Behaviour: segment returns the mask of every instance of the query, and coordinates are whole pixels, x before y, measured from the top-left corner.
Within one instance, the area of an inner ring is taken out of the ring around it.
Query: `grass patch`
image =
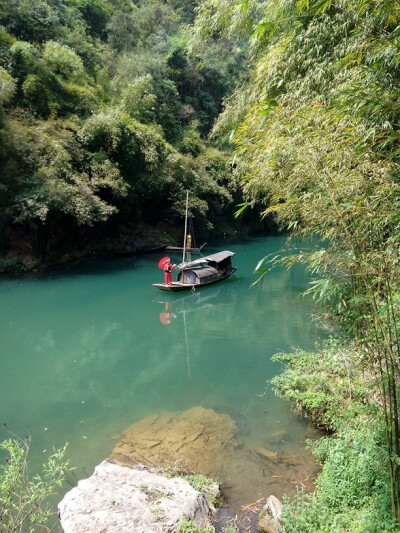
[[[203,475],[185,475],[184,478],[192,487],[206,495],[209,501],[213,504],[217,503],[217,499],[213,491],[213,487],[218,484],[216,481]]]

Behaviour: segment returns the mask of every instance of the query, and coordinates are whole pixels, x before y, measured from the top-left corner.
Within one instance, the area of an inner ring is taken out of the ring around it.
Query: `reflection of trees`
[[[224,337],[226,341],[238,348],[242,345],[246,352],[250,349],[253,341],[262,338],[264,349],[259,355],[263,356],[279,349],[290,348],[303,342],[308,343],[310,330],[307,324],[306,316],[308,308],[304,301],[300,301],[298,291],[293,289],[293,271],[271,272],[271,277],[262,285],[252,288],[249,293],[245,295],[232,287],[223,295],[222,300],[205,313],[199,313],[196,319],[195,331],[201,331],[200,341],[205,342],[208,337],[212,339]],[[302,284],[301,277],[297,283],[300,290]]]

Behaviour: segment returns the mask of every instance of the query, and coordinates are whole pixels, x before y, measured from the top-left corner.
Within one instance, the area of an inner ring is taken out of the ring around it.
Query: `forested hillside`
[[[247,38],[250,44],[248,57],[249,75],[226,101],[225,108],[213,130],[214,138],[231,139],[235,162],[234,175],[241,181],[247,203],[263,206],[265,215],[273,213],[281,227],[291,231],[291,235],[308,239],[302,251],[288,258],[268,257],[258,267],[262,278],[277,263],[307,262],[316,277],[309,292],[323,307],[319,318],[332,338],[315,353],[297,352],[277,355],[287,370],[273,381],[277,392],[291,399],[318,424],[334,432],[335,439],[322,439],[315,452],[324,466],[313,496],[301,495],[285,508],[284,521],[287,532],[356,532],[399,531],[400,507],[400,345],[399,330],[400,316],[399,253],[400,247],[399,174],[400,3],[386,0],[338,0],[258,1],[206,0],[200,3],[196,22],[195,43],[213,42],[218,34],[222,38]]]
[[[0,6],[0,250],[4,264],[13,264],[13,254],[23,248],[31,249],[36,259],[58,258],[79,253],[79,249],[107,249],[114,238],[121,245],[144,223],[167,233],[170,227],[182,223],[186,190],[191,192],[191,211],[196,220],[197,236],[205,238],[212,229],[214,235],[228,231],[234,223],[233,211],[241,196],[232,177],[227,154],[213,148],[206,138],[221,108],[222,99],[233,90],[241,64],[241,52],[228,38],[197,49],[196,54],[188,55],[189,26],[194,20],[194,2],[179,0],[112,1],[108,0],[3,0]]]
[[[318,318],[330,337],[315,353],[302,351],[277,355],[286,371],[274,380],[275,390],[335,437],[322,439],[315,451],[323,467],[313,495],[300,494],[285,505],[283,519],[287,533],[397,532],[400,524],[400,296],[399,269],[400,233],[400,161],[400,2],[391,0],[125,0],[3,0],[0,6],[0,248],[3,266],[14,261],[10,242],[28,245],[36,258],[58,257],[122,243],[144,224],[166,232],[182,222],[186,189],[191,190],[191,209],[202,234],[231,231],[238,203],[246,217],[252,206],[295,238],[306,238],[303,249],[294,255],[265,257],[257,270],[262,279],[277,264],[307,263],[315,277],[309,292],[322,308]]]

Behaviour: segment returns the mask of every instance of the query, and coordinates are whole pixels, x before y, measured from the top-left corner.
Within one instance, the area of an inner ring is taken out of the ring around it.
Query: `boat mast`
[[[189,195],[189,191],[187,191],[186,200],[185,222],[184,235],[183,251],[183,255],[182,262],[185,262],[186,254],[186,250],[187,232],[188,212],[188,205]]]

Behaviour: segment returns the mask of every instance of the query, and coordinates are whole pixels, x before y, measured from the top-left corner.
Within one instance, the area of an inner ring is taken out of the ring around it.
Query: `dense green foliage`
[[[324,468],[317,480],[315,495],[307,495],[300,492],[290,501],[286,498],[283,516],[286,531],[293,533],[337,533],[345,531],[359,533],[398,532],[398,526],[391,516],[390,500],[387,496],[388,477],[384,475],[385,464],[378,436],[368,424],[359,426],[352,432],[348,431],[339,438],[322,439],[314,450],[317,457],[324,463]]]
[[[180,224],[184,211],[186,189],[190,190],[192,198],[192,213],[203,236],[212,230],[224,232],[233,219],[230,204],[237,199],[237,187],[229,179],[231,171],[224,154],[211,147],[206,138],[221,108],[222,98],[233,89],[241,55],[228,41],[198,48],[196,55],[188,55],[188,28],[194,17],[194,2],[149,0],[133,2],[112,2],[108,0],[70,0],[60,3],[49,0],[3,0],[0,10],[0,254],[9,251],[11,241],[29,236],[34,254],[40,258],[49,252],[58,257],[76,247],[115,236],[132,233],[139,222],[164,226]]]
[[[355,362],[359,356],[357,349],[350,344],[346,344],[343,339],[328,339],[318,352],[308,352],[298,349],[294,353],[277,355],[273,358],[284,365],[285,372],[271,379],[275,389],[280,396],[290,398],[295,404],[295,409],[302,412],[319,426],[329,431],[335,431],[344,426],[351,426],[354,420],[369,416],[376,410],[376,406],[371,405],[369,399],[374,393],[375,388],[373,380],[368,380]]]
[[[0,443],[0,455],[1,459],[0,470],[0,531],[4,532],[25,531],[35,532],[40,528],[45,528],[52,513],[46,505],[46,499],[62,485],[68,470],[68,462],[64,460],[65,449],[56,451],[43,466],[42,474],[37,474],[31,479],[29,478],[27,461],[29,450],[29,441],[25,442],[15,439],[9,439]]]
[[[368,374],[368,370],[362,363],[362,357],[355,347],[330,338],[319,352],[307,352],[300,350],[290,354],[279,354],[274,358],[284,364],[285,371],[271,380],[278,395],[292,399],[297,410],[308,416],[318,426],[334,432],[334,436],[325,437],[312,444],[312,448],[323,469],[316,482],[316,490],[313,496],[300,492],[292,501],[286,498],[283,518],[287,531],[299,533],[356,531],[363,532],[397,531],[397,525],[392,518],[386,455],[382,447],[384,432],[379,420],[379,408],[374,377]]]
[[[331,341],[319,354],[300,352],[293,354],[283,354],[278,357],[287,367],[287,371],[273,380],[278,394],[291,398],[319,424],[335,430],[335,438],[327,437],[313,445],[314,452],[323,465],[323,470],[316,483],[316,493],[312,496],[301,493],[292,501],[286,500],[284,520],[287,530],[291,532],[339,532],[343,531],[368,532],[398,531],[398,525],[391,515],[390,482],[387,466],[387,457],[382,446],[384,439],[384,429],[380,423],[378,398],[373,376],[366,374],[366,369],[356,364],[361,362],[360,353]]]
[[[297,236],[316,237],[325,246],[309,248],[282,262],[307,262],[316,276],[310,293],[325,307],[325,317],[346,348],[333,350],[324,345],[319,354],[296,353],[285,359],[289,369],[276,385],[282,393],[290,396],[316,418],[337,430],[338,439],[325,456],[325,467],[314,499],[285,521],[289,531],[383,531],[392,528],[387,518],[387,502],[391,500],[391,515],[398,522],[400,518],[400,438],[399,385],[400,367],[398,250],[400,245],[398,140],[399,136],[400,38],[399,32],[400,6],[398,2],[363,0],[336,1],[328,0],[269,1],[241,0],[206,0],[199,5],[194,44],[217,37],[247,36],[249,40],[249,76],[225,102],[225,109],[212,131],[222,144],[230,142],[234,151],[235,175],[241,180],[247,205],[257,206],[265,216],[272,214],[281,226]],[[345,442],[362,443],[361,422],[364,418],[374,420],[379,429],[367,436],[377,444],[387,481],[378,474],[372,446],[366,449],[382,498],[374,498],[365,483],[365,497],[357,496],[361,488],[353,475],[358,471],[357,456]],[[346,490],[348,498],[336,504],[328,497],[348,473],[353,473]],[[256,268],[263,277],[280,258],[267,258]],[[312,510],[316,521],[308,530],[305,525]],[[321,376],[319,359],[328,362]],[[338,473],[341,458],[347,466]],[[352,510],[344,503],[353,499]],[[360,400],[368,414],[359,409]],[[347,402],[353,406],[348,417]],[[305,529],[295,525],[296,519]]]

